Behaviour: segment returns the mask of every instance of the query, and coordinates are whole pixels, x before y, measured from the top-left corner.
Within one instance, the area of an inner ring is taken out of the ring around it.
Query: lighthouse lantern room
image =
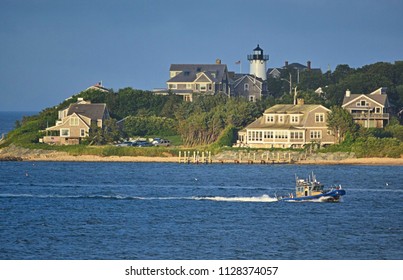
[[[250,74],[265,80],[267,79],[266,72],[266,61],[270,60],[269,59],[269,56],[263,54],[263,50],[259,47],[259,43],[256,48],[253,50],[253,54],[247,56],[248,61],[249,59],[250,65]]]

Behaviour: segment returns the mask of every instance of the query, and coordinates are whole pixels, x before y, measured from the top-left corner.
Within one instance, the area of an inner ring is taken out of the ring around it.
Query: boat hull
[[[309,196],[295,197],[284,198],[280,199],[283,201],[290,202],[338,202],[342,196],[346,194],[346,191],[342,189],[334,189],[336,190],[331,190],[327,192],[316,195]]]

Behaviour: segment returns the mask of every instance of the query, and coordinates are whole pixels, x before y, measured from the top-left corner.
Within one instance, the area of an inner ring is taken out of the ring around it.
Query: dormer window
[[[274,123],[275,122],[274,115],[268,115],[266,121],[267,119],[267,123]]]
[[[290,122],[291,123],[295,124],[299,123],[299,116],[297,115],[291,115]]]
[[[315,122],[317,123],[321,123],[325,122],[325,114],[323,113],[316,113],[315,116]]]

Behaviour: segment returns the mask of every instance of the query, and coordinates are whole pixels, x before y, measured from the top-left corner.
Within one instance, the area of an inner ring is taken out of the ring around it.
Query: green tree
[[[345,137],[348,132],[352,134],[354,134],[357,130],[357,125],[355,124],[351,115],[348,111],[338,106],[332,106],[331,108],[331,112],[329,112],[328,117],[327,125],[334,133],[339,144],[343,141]]]

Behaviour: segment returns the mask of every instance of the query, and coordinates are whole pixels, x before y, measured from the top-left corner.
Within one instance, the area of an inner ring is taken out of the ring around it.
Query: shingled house
[[[171,64],[169,72],[170,72],[170,78],[167,82],[167,87],[169,91],[175,94],[183,96],[185,101],[192,101],[194,93],[213,95],[220,93],[228,95],[229,93],[229,86],[227,66],[217,59],[215,64]],[[157,92],[155,93],[163,94],[163,92]]]
[[[350,90],[347,90],[343,100],[342,108],[343,108],[350,112],[355,122],[364,127],[369,128],[383,128],[388,124],[390,115],[390,104],[386,93],[387,87],[382,87],[369,94],[351,94]]]
[[[298,148],[313,142],[322,145],[335,144],[335,137],[332,132],[327,126],[327,116],[330,110],[321,105],[317,105],[309,104],[305,105],[302,99],[299,99],[297,105],[285,104],[279,104],[269,108],[264,112],[263,116],[259,118],[238,133],[238,145],[256,148]]]
[[[64,145],[75,144],[79,144],[81,140],[89,135],[91,124],[101,128],[104,126],[104,121],[110,118],[108,110],[105,103],[98,103],[90,104],[92,102],[79,99],[77,103],[70,104],[68,108],[59,111],[58,116],[59,120],[57,120],[55,126],[46,128],[47,134],[51,134],[51,136],[46,136],[42,139],[44,143],[53,144],[60,144]]]
[[[254,102],[258,100],[261,100],[263,96],[267,94],[267,82],[260,78],[250,74],[234,74],[232,78],[233,82],[231,88],[231,97],[244,97],[250,101]]]

